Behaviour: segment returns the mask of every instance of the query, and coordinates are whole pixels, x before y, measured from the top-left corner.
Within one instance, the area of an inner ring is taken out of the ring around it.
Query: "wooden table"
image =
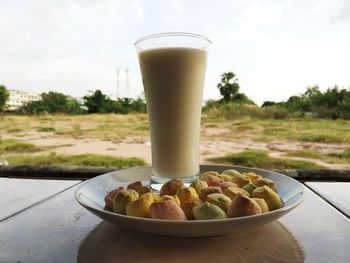
[[[319,195],[334,206],[348,217],[350,217],[350,182],[339,183],[335,182],[308,182],[305,184],[309,187]]]
[[[115,226],[101,220],[80,206],[74,198],[77,181],[46,181],[28,180],[15,182],[13,178],[0,181],[1,199],[6,199],[11,201],[1,201],[0,238],[0,263],[21,262],[164,262],[170,263],[175,262],[336,262],[350,262],[350,222],[349,218],[332,206],[332,201],[326,202],[306,186],[306,200],[289,214],[277,221],[247,232],[224,236],[207,238],[172,238],[149,235],[135,232]],[[27,198],[25,204],[12,200],[21,195],[23,188],[31,191],[30,196],[42,194],[40,198],[33,199]],[[17,183],[18,187],[6,187]],[[337,187],[341,187],[342,183],[336,183]]]

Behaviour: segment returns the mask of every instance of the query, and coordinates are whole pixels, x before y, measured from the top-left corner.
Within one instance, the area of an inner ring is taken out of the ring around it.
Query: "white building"
[[[15,110],[22,106],[26,103],[33,101],[37,101],[41,99],[41,96],[38,94],[33,92],[29,92],[16,90],[8,90],[9,94],[9,98],[7,102],[7,109],[11,111],[11,110]]]

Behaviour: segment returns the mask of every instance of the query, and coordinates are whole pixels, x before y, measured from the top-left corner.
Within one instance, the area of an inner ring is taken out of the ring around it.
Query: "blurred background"
[[[100,1],[78,0],[72,1],[0,0],[0,108],[1,112],[0,165],[41,165],[114,167],[151,164],[149,129],[143,90],[134,44],[139,37],[160,32],[190,32],[208,36],[214,42],[210,51],[204,92],[201,140],[201,157],[203,163],[225,163],[276,169],[350,169],[350,76],[348,72],[350,57],[350,0],[271,1],[187,1],[183,0],[171,1]]]

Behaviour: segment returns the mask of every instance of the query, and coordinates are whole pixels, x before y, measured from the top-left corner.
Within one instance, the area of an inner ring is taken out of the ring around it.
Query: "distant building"
[[[8,90],[9,94],[9,98],[7,102],[7,107],[10,111],[18,109],[26,103],[33,101],[37,101],[41,99],[41,96],[38,94],[33,92],[29,92],[16,90]]]

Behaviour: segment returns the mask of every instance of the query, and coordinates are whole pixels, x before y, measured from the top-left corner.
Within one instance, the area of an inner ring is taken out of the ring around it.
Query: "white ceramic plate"
[[[147,185],[150,179],[151,167],[133,168],[126,169],[104,174],[86,181],[81,184],[76,191],[75,196],[77,201],[83,206],[97,216],[111,223],[131,229],[158,235],[190,237],[222,235],[247,230],[273,221],[288,213],[302,202],[304,197],[303,185],[297,181],[287,176],[271,171],[235,166],[221,166],[203,165],[200,172],[209,171],[216,171],[220,173],[225,170],[230,169],[235,169],[240,172],[254,172],[264,177],[269,178],[277,183],[278,193],[284,203],[284,207],[267,213],[252,216],[244,217],[215,220],[174,221],[170,220],[160,220],[134,217],[117,214],[104,210],[104,198],[106,194],[118,186],[122,186],[126,187],[129,183],[139,180]]]

